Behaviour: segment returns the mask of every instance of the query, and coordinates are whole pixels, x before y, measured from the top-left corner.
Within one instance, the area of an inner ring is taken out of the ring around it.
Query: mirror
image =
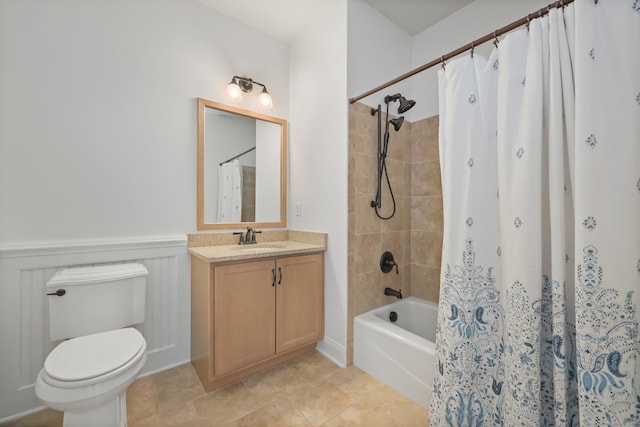
[[[286,149],[287,121],[282,119],[198,98],[197,135],[197,230],[252,227],[273,228],[286,226]]]

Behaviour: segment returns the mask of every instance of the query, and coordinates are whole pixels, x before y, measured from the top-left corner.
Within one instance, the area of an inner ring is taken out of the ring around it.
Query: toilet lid
[[[144,339],[140,332],[133,328],[124,328],[75,338],[62,342],[49,354],[44,363],[44,368],[47,374],[56,379],[63,381],[80,381],[103,375],[119,368],[131,360],[140,350],[144,344]]]

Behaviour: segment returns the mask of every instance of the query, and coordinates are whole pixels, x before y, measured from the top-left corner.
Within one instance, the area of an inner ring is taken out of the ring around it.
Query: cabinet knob
[[[278,281],[278,285],[280,285],[282,281],[283,276],[281,267],[278,267],[279,274],[280,276]]]
[[[275,286],[276,282],[276,273],[275,269],[272,269],[273,280],[272,281],[272,286]]]

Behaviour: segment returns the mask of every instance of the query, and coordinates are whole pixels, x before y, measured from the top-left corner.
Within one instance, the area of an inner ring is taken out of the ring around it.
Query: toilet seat
[[[104,381],[125,371],[132,365],[138,362],[146,350],[146,343],[140,332],[133,328],[124,328],[80,337],[64,341],[53,350],[45,360],[43,371],[43,379],[48,383],[56,387],[67,388],[81,387],[98,382]]]

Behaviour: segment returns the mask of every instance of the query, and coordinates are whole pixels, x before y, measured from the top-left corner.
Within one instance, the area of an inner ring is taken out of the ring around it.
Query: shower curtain
[[[218,222],[241,222],[242,193],[242,188],[241,167],[240,163],[237,159],[223,164],[219,167],[218,190]]]
[[[454,59],[440,71],[440,151],[445,225],[436,348],[437,358],[430,415],[430,426],[640,426],[640,354],[638,302],[640,291],[640,0],[578,0],[563,9],[552,8],[547,16],[531,21],[529,27],[507,34],[487,60],[478,55]]]

